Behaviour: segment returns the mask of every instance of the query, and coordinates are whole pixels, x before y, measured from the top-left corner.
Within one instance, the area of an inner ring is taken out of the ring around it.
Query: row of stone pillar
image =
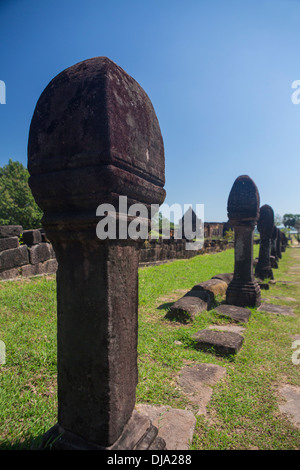
[[[116,64],[104,57],[97,57],[77,64],[65,70],[52,80],[41,95],[35,109],[30,128],[28,147],[29,184],[36,201],[44,213],[42,222],[48,239],[52,242],[58,263],[57,278],[57,303],[58,423],[46,433],[44,441],[59,449],[153,449],[164,448],[165,443],[157,437],[157,432],[150,420],[135,412],[135,396],[138,377],[137,360],[138,304],[138,269],[139,253],[143,240],[119,238],[115,240],[98,238],[95,230],[100,218],[95,216],[100,203],[116,209],[115,219],[122,222],[124,215],[118,205],[119,196],[127,196],[129,205],[140,203],[148,208],[152,205],[161,205],[165,199],[164,148],[159,124],[150,100],[138,83]],[[264,269],[267,262],[272,221],[271,211],[262,208],[260,217],[258,189],[248,176],[240,176],[235,182],[228,199],[228,215],[235,232],[235,260],[234,277],[227,290],[227,304],[255,306],[260,304],[260,288],[253,274],[253,231],[258,220],[262,237],[260,265]],[[265,213],[267,222],[262,218]]]
[[[232,187],[228,200],[228,212],[229,224],[234,228],[235,238],[235,255],[234,276],[232,281],[228,287],[226,297],[226,303],[239,306],[248,306],[252,307],[259,306],[261,302],[261,297],[259,284],[258,280],[274,279],[271,263],[271,255],[276,263],[281,256],[281,251],[284,251],[287,244],[287,237],[274,224],[274,212],[271,206],[266,204],[260,207],[260,199],[258,190],[254,182],[248,176],[244,175],[237,178]],[[255,224],[260,234],[260,244],[258,261],[255,268],[255,276],[253,270],[253,241]]]

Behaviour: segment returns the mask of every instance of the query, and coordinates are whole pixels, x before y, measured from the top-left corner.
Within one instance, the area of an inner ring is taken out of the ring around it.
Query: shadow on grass
[[[7,440],[2,441],[0,444],[0,451],[7,450],[41,450],[41,446],[43,435],[38,436],[30,438],[30,437],[20,441],[15,441],[12,443]]]
[[[158,310],[169,310],[170,308],[174,303],[175,302],[167,302],[165,303],[164,303],[158,306],[157,309]]]

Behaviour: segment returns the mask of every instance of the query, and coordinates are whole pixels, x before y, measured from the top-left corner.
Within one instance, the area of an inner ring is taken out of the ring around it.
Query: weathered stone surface
[[[120,194],[128,197],[128,206],[137,201],[146,204],[162,203],[165,197],[163,186],[165,181],[164,148],[158,120],[149,97],[136,81],[112,61],[105,57],[95,57],[76,64],[63,71],[52,80],[39,98],[31,123],[28,144],[28,168],[30,175],[29,184],[37,201],[46,214],[54,210],[58,213],[67,210],[81,210],[95,213],[99,203],[110,203],[118,207]],[[46,233],[49,239],[49,230],[44,226]],[[155,203],[152,197],[155,193]]]
[[[251,314],[251,312],[248,308],[241,307],[225,304],[219,306],[214,309],[220,315],[228,317],[237,322],[242,322],[247,323]]]
[[[212,395],[212,389],[210,386],[216,383],[226,374],[226,370],[224,367],[214,364],[208,364],[204,363],[202,364],[198,364],[194,366],[185,366],[180,372],[177,379],[178,383],[191,402],[199,406],[197,414],[206,414],[206,407],[210,400]]]
[[[21,272],[22,276],[27,277],[39,275],[49,274],[53,274],[56,273],[58,265],[56,259],[49,259],[47,261],[35,264],[31,264],[25,265],[21,267]]]
[[[33,245],[38,244],[42,242],[42,237],[41,232],[39,229],[36,229],[32,230],[24,230],[22,235],[23,243],[30,246],[31,245]]]
[[[16,248],[7,250],[2,252],[0,252],[0,272],[24,265],[29,263],[28,250],[26,245],[24,245]]]
[[[3,280],[12,280],[16,278],[21,275],[20,268],[11,268],[13,269],[9,269],[2,272],[0,270],[0,279]]]
[[[51,258],[51,249],[49,244],[47,243],[39,243],[28,248],[29,253],[30,263],[34,265],[45,261]]]
[[[4,226],[0,226],[0,238],[17,237],[22,233],[23,229],[23,227],[19,225],[8,225]]]
[[[194,320],[195,316],[203,311],[208,309],[210,300],[207,296],[207,294],[200,291],[194,290],[196,291],[190,291],[184,296],[174,303],[170,308],[165,317],[171,320],[175,320],[182,323],[187,323]],[[205,295],[205,299],[203,298]]]
[[[148,207],[152,204],[161,205],[165,198],[164,181],[164,148],[158,121],[151,102],[145,92],[136,81],[108,58],[98,57],[77,64],[67,69],[54,78],[46,88],[39,99],[31,122],[28,145],[28,167],[30,174],[29,185],[38,204],[44,212],[43,224],[47,238],[53,245],[58,262],[57,285],[58,335],[58,426],[87,443],[110,449],[121,439],[133,418],[137,380],[138,270],[139,256],[142,240],[121,239],[117,230],[117,239],[99,239],[95,230],[104,216],[97,216],[99,204],[112,204],[118,222],[123,219],[118,197],[127,196],[127,207],[134,203],[141,203]],[[150,213],[143,220],[148,228]],[[123,440],[122,449],[132,446]],[[134,419],[133,428],[141,426]],[[136,437],[138,429],[130,429]]]
[[[158,434],[158,429],[154,427],[149,418],[134,410],[131,417],[124,427],[122,433],[113,445],[104,447],[92,441],[88,441],[81,436],[64,429],[58,424],[55,425],[46,432],[43,437],[41,448],[47,450],[50,442],[51,446],[51,450],[106,450],[110,451],[133,450],[148,450],[154,445]],[[165,447],[165,442],[160,438],[158,449],[162,451]]]
[[[280,386],[279,391],[282,397],[286,400],[285,403],[279,404],[279,408],[282,413],[285,413],[296,427],[300,428],[300,387],[295,386],[287,384],[283,384],[285,385]]]
[[[231,323],[230,324],[224,325],[215,325],[215,324],[208,326],[208,329],[219,331],[230,332],[237,333],[243,335],[244,331],[245,331],[245,327]]]
[[[271,241],[272,233],[274,225],[274,211],[269,205],[265,204],[260,209],[260,215],[257,224],[257,228],[260,234],[260,245],[258,262],[255,268],[255,276],[262,280],[274,278],[270,260],[271,252]]]
[[[258,309],[258,311],[263,311],[269,313],[273,313],[288,316],[293,316],[295,315],[294,311],[290,306],[271,304],[267,303],[263,303]]]
[[[197,343],[196,347],[202,350],[211,350],[217,354],[224,355],[230,355],[235,354],[239,351],[242,346],[244,339],[241,335],[237,333],[220,331],[206,330],[201,330],[194,334],[193,338]]]
[[[212,301],[214,300],[216,295],[224,295],[226,292],[227,288],[227,284],[225,281],[218,279],[211,279],[200,283],[196,285],[192,288],[192,291],[202,292],[203,294],[203,298]]]
[[[234,273],[221,273],[223,274],[219,274],[212,277],[212,279],[219,279],[227,283],[227,286],[233,279]]]
[[[259,194],[256,186],[249,176],[244,175],[237,178],[233,185],[229,195],[227,208],[229,221],[234,228],[235,236],[235,256],[234,275],[233,279],[228,286],[226,294],[226,303],[243,307],[260,306],[260,288],[253,275],[253,240],[254,228],[259,216]]]
[[[6,250],[16,248],[19,246],[19,241],[18,237],[11,237],[7,238],[0,238],[0,252]]]
[[[196,419],[193,413],[189,410],[175,409],[168,406],[156,406],[144,404],[137,404],[136,409],[144,415],[148,417],[156,428],[158,428],[158,436],[161,436],[165,442],[167,450],[189,450],[192,441],[196,423]]]

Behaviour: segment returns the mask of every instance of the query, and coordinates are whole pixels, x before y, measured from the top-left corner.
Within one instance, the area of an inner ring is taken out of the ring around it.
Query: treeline
[[[8,164],[1,168],[0,169],[0,225],[20,225],[25,229],[41,228],[41,224],[42,212],[35,202],[28,184],[29,174],[28,170],[18,161],[15,162],[10,159]]]

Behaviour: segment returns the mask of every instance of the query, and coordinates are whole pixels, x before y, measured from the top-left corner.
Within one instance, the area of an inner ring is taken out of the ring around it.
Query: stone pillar
[[[234,230],[235,236],[235,243],[234,241],[235,253],[234,276],[228,287],[226,294],[226,303],[238,306],[259,306],[261,302],[260,288],[254,277],[253,270],[253,243],[254,229],[259,216],[259,194],[256,186],[249,176],[242,175],[236,179],[229,195],[227,208],[229,221]]]
[[[276,250],[277,256],[280,260],[282,258],[281,249],[281,232],[279,228],[276,228],[277,232],[276,243]]]
[[[272,231],[271,238],[271,255],[274,259],[274,266],[272,267],[278,268],[278,259],[276,246],[277,240],[277,228],[274,224]]]
[[[163,204],[165,196],[164,185],[164,155],[163,142],[157,118],[150,100],[138,83],[116,64],[104,57],[97,57],[77,64],[65,70],[54,78],[46,88],[39,99],[31,122],[28,146],[28,167],[30,174],[29,184],[36,201],[44,212],[42,223],[48,238],[52,243],[58,260],[57,283],[57,300],[58,424],[47,433],[44,440],[55,440],[55,449],[134,449],[144,436],[144,443],[153,441],[156,432],[150,421],[134,410],[138,372],[137,368],[138,296],[138,266],[140,249],[144,240],[127,238],[127,227],[135,218],[126,221],[127,209],[119,206],[119,196],[127,197],[127,207],[139,202],[149,210],[144,222],[149,228],[150,204]],[[106,220],[117,225],[116,238],[109,233],[107,239],[99,239],[96,233],[97,224]],[[99,218],[95,213],[101,204],[109,204]],[[107,212],[113,217],[108,220]]]
[[[270,256],[271,252],[271,237],[274,224],[274,213],[272,208],[268,205],[263,205],[260,209],[260,214],[257,225],[257,228],[260,234],[260,242],[259,255],[258,262],[255,268],[255,274],[259,279],[263,280],[267,278],[272,279],[274,278],[272,269],[271,264]]]
[[[286,251],[286,247],[288,242],[287,238],[284,232],[280,231],[281,239],[281,252],[285,252]]]

